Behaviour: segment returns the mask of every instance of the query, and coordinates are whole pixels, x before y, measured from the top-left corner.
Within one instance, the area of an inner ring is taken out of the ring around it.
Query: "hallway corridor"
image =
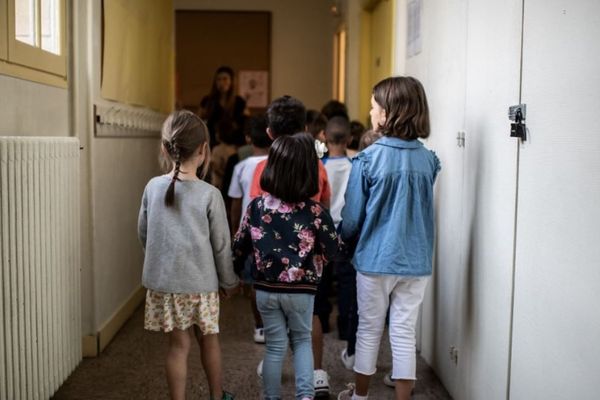
[[[169,336],[144,330],[143,285],[163,292],[163,284],[143,282],[144,270],[163,271],[165,293],[205,294],[216,290],[215,279],[229,271],[229,252],[224,238],[238,230],[252,195],[262,191],[261,177],[269,162],[280,184],[279,200],[317,184],[317,198],[347,234],[345,247],[358,272],[383,278],[431,276],[423,297],[419,294],[417,381],[412,400],[600,400],[600,244],[600,45],[600,0],[0,0],[0,400],[108,400],[169,399],[165,367]],[[253,321],[248,298],[240,294],[220,305],[223,386],[239,400],[260,400],[263,386],[255,371],[266,349],[253,341]],[[308,292],[323,256],[303,220],[283,235],[273,227],[270,213],[288,210],[275,200],[249,230],[255,261],[276,260],[278,286],[306,279]],[[325,338],[323,366],[330,376],[330,400],[356,378],[339,360],[344,345],[334,325]],[[166,222],[148,228],[148,184],[153,178],[176,172],[178,208],[154,207]],[[392,400],[395,391],[382,383],[393,364],[387,331],[383,336],[369,400]],[[209,400],[207,383],[197,343],[188,361],[187,400]],[[297,139],[282,139],[272,148],[272,137],[306,131],[321,142],[316,180],[313,153]],[[192,202],[180,198],[204,170],[196,162],[210,167],[212,188],[201,189]],[[289,350],[282,371],[282,399],[294,399],[294,371]],[[288,161],[299,168],[274,168],[282,142],[299,142]],[[379,86],[389,78],[420,83],[411,90]],[[354,300],[364,310],[374,303],[342,292],[331,299]],[[169,115],[189,115],[190,130],[178,129]],[[332,232],[314,210],[309,218],[316,231]],[[287,96],[304,104],[293,112],[276,101]],[[140,244],[140,226],[153,237],[149,246]],[[361,138],[375,146],[361,154],[357,149]],[[374,149],[399,150],[390,159]],[[275,242],[289,237],[291,244],[270,246]]]
[[[168,392],[164,369],[164,356],[167,344],[166,335],[151,333],[143,329],[143,306],[139,308],[103,353],[97,358],[84,360],[53,397],[54,400],[97,400],[168,399]],[[236,395],[236,400],[252,400],[260,398],[260,383],[255,371],[263,353],[264,346],[252,343],[250,332],[252,320],[247,299],[239,295],[231,300],[222,303],[221,326],[221,341],[223,353],[224,377],[224,387]],[[352,373],[342,367],[338,357],[345,343],[337,340],[337,332],[333,331],[325,338],[325,366],[331,376],[330,384],[332,388],[330,399],[335,399],[338,392],[344,388],[346,382],[352,381]],[[419,358],[418,365],[418,380],[413,400],[446,400],[451,398],[427,365]],[[198,346],[194,346],[190,356],[188,376],[188,399],[208,399],[206,380],[201,366]],[[378,367],[378,372],[373,380],[370,398],[376,400],[393,399],[393,390],[382,383],[383,375],[391,366],[387,336],[383,340]],[[294,394],[293,375],[289,355],[283,373],[283,399],[292,399]]]

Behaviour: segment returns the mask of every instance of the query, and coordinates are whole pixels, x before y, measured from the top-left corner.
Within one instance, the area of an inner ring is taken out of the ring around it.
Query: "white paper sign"
[[[260,108],[267,107],[268,103],[268,71],[247,70],[243,70],[238,73],[239,85],[239,95],[245,99],[249,108]]]
[[[422,0],[410,0],[407,5],[407,57],[411,57],[420,53],[422,49],[421,22]]]

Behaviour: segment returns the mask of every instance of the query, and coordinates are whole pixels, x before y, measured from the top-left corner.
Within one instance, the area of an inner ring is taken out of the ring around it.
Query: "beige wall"
[[[68,114],[69,104],[67,90],[6,76],[0,75],[0,135],[7,136],[70,136]]]
[[[148,180],[159,173],[157,165],[158,139],[95,139],[92,162],[93,178],[93,248],[95,329],[101,329],[119,308],[128,300],[141,284],[141,274],[143,262],[143,254],[137,236],[137,220],[142,192]]]
[[[332,88],[334,19],[330,12],[330,3],[322,0],[257,0],[253,1],[241,0],[174,0],[175,9],[268,11],[272,12],[271,96],[273,98],[286,94],[295,96],[302,100],[308,108],[320,108],[331,98]]]
[[[75,68],[73,76],[73,124],[85,149],[82,158],[82,320],[84,335],[94,335],[108,323],[140,286],[143,260],[143,253],[137,239],[137,216],[143,189],[149,178],[159,173],[157,161],[158,138],[97,138],[93,132],[93,104],[128,106],[103,100],[100,93],[101,15],[100,2],[77,2],[74,6],[74,49],[73,53]]]

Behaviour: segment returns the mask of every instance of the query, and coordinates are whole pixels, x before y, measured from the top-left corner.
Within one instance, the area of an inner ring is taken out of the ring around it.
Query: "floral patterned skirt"
[[[198,325],[203,335],[215,334],[219,333],[219,296],[217,292],[194,294],[178,294],[158,292],[148,289],[146,294],[145,311],[145,321],[144,326],[146,330],[170,332],[175,329],[185,330],[194,325]]]

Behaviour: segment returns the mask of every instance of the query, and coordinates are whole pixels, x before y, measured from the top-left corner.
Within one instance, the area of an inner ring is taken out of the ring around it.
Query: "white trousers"
[[[410,277],[387,275],[377,275],[363,274],[359,272],[357,276],[357,297],[359,317],[356,346],[354,371],[364,375],[373,375],[376,371],[376,365],[382,333],[385,327],[386,312],[390,306],[389,331],[393,361],[392,379],[416,380],[416,347],[415,328],[418,316],[419,307],[422,302],[429,277]]]

